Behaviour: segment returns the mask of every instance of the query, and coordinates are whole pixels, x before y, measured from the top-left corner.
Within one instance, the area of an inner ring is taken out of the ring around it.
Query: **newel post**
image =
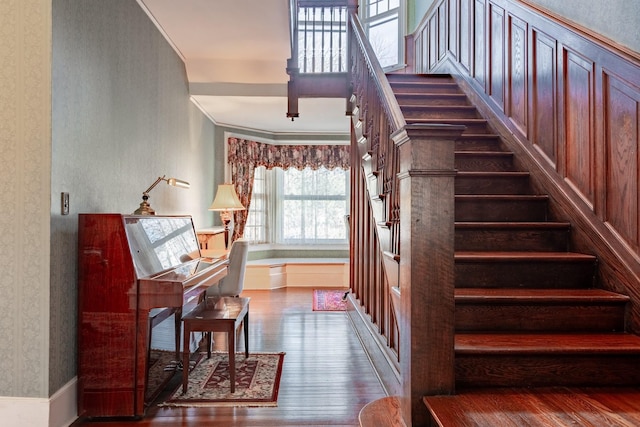
[[[454,165],[454,142],[464,130],[464,126],[438,125],[407,125],[392,136],[399,150],[400,162],[399,184],[400,192],[400,270],[401,312],[399,317],[400,343],[400,365],[403,394],[401,403],[403,416],[407,425],[419,426],[427,425],[429,419],[428,412],[422,401],[424,395],[451,394],[454,390],[454,181],[456,173]]]

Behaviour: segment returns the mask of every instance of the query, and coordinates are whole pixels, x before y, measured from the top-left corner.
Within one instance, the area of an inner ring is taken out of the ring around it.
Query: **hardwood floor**
[[[73,426],[240,426],[358,426],[358,415],[361,408],[368,403],[386,395],[360,342],[344,312],[312,312],[312,290],[304,287],[269,291],[244,291],[241,296],[251,297],[250,310],[249,343],[250,351],[263,352],[286,351],[277,407],[219,408],[168,408],[156,406],[181,381],[177,376],[153,404],[148,408],[146,416],[141,420],[78,421]],[[226,351],[226,343],[223,334],[214,334],[216,350]],[[238,351],[243,350],[243,343],[238,343]]]

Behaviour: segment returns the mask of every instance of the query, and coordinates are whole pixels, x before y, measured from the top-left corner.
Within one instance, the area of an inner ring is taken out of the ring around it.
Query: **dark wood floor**
[[[74,426],[239,426],[358,426],[358,414],[363,405],[386,395],[353,329],[345,312],[312,312],[312,289],[295,288],[270,291],[246,291],[241,295],[251,297],[250,314],[250,350],[265,352],[286,351],[277,407],[257,408],[167,408],[152,404],[143,420],[78,421]],[[222,335],[215,334],[216,349],[226,351],[226,343]],[[168,390],[156,400],[160,401],[172,390]],[[175,380],[167,389],[177,384]],[[244,348],[240,342],[239,350]]]

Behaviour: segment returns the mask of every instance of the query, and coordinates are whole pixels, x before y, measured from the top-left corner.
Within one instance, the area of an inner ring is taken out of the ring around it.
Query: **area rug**
[[[314,289],[313,294],[313,311],[342,311],[346,310],[347,306],[345,295],[350,291],[347,289]]]
[[[285,353],[250,353],[247,359],[243,353],[236,354],[236,384],[234,393],[230,393],[229,365],[227,352],[214,352],[209,360],[204,354],[189,375],[189,380],[187,392],[182,394],[182,382],[165,402],[159,404],[159,406],[187,407],[232,406],[256,407],[277,406],[277,400],[284,356]]]

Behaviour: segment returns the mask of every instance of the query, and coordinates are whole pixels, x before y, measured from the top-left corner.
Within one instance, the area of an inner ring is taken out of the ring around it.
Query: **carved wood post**
[[[464,130],[464,126],[436,125],[408,125],[393,135],[393,139],[398,147],[400,158],[400,224],[401,246],[400,269],[401,312],[399,320],[400,340],[400,362],[403,392],[402,401],[402,414],[407,425],[419,426],[428,424],[428,412],[422,401],[423,395],[448,394],[454,392],[454,180],[456,172],[454,168],[454,142]]]

